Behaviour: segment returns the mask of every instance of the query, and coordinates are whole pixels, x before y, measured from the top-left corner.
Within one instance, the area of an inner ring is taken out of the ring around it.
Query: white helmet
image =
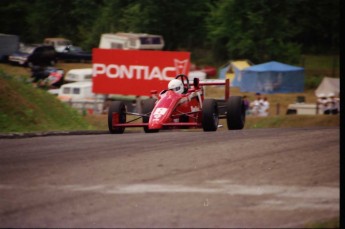
[[[182,81],[177,79],[174,79],[170,81],[168,85],[168,89],[171,90],[175,91],[177,93],[182,94],[184,91],[184,87]]]

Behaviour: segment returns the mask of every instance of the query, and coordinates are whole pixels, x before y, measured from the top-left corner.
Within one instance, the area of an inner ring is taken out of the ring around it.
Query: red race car
[[[142,108],[140,113],[128,112],[123,101],[112,101],[109,108],[108,115],[108,125],[110,133],[115,134],[122,134],[126,127],[142,127],[146,133],[153,133],[163,129],[194,128],[203,128],[204,131],[216,131],[219,125],[219,119],[226,118],[227,122],[227,126],[229,130],[236,130],[243,129],[245,122],[245,110],[244,103],[241,96],[230,96],[229,84],[228,80],[220,82],[201,82],[198,78],[194,78],[192,86],[190,85],[187,75],[177,75],[174,79],[169,82],[168,89],[161,91],[158,95],[157,91],[151,91],[152,97],[142,101]],[[225,85],[225,99],[221,101],[213,99],[204,99],[204,94],[203,87],[208,85]],[[134,119],[127,121],[127,115],[135,116]],[[134,122],[140,119],[142,119],[142,122]]]

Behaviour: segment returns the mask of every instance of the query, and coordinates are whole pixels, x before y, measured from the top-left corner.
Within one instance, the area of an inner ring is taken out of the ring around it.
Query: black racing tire
[[[226,103],[226,110],[227,110],[226,114],[227,124],[228,130],[239,130],[244,128],[245,122],[245,106],[243,100],[241,96],[230,96],[230,97]]]
[[[108,124],[109,132],[112,134],[120,134],[124,133],[125,127],[113,127],[112,125],[113,119],[113,115],[112,115],[114,112],[119,113],[119,123],[126,123],[126,108],[125,104],[121,101],[112,101],[109,107],[108,114]]]
[[[143,102],[142,103],[142,113],[145,114],[150,114],[154,108],[155,104],[157,100],[152,98],[141,101]],[[159,129],[150,129],[146,126],[144,127],[143,128],[145,133],[155,133],[159,132]],[[150,115],[148,116],[143,116],[142,119],[143,123],[148,123],[149,121]]]
[[[216,131],[218,127],[219,120],[218,105],[215,99],[206,99],[203,101],[202,116],[202,126],[204,131]]]

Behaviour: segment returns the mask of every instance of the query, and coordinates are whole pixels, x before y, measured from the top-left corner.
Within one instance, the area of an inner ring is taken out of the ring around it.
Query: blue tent
[[[246,68],[242,70],[242,78],[240,86],[240,90],[243,92],[257,92],[266,94],[281,93],[304,92],[304,68],[295,66],[293,66],[274,61],[265,63],[251,66]]]

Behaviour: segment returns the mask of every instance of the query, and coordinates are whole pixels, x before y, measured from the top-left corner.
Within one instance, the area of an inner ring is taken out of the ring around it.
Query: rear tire
[[[203,101],[202,116],[202,126],[204,131],[216,131],[218,127],[219,118],[218,107],[216,100],[212,99],[206,99]]]
[[[150,114],[154,108],[155,104],[157,100],[152,98],[141,101],[143,102],[142,103],[142,113],[145,114]],[[144,127],[143,128],[145,133],[154,133],[159,132],[159,129],[150,129],[146,126]],[[142,119],[143,123],[148,123],[149,121],[150,115],[146,116],[143,116]]]
[[[237,130],[242,129],[244,128],[245,120],[245,108],[244,103],[241,96],[231,96],[228,100],[226,104],[227,110],[226,118],[227,120],[227,124],[228,130]]]
[[[112,101],[109,108],[108,113],[108,124],[109,132],[112,134],[120,134],[124,133],[125,127],[114,127],[112,126],[113,120],[113,113],[115,112],[119,114],[119,118],[118,123],[126,123],[126,108],[124,103],[120,101]]]

